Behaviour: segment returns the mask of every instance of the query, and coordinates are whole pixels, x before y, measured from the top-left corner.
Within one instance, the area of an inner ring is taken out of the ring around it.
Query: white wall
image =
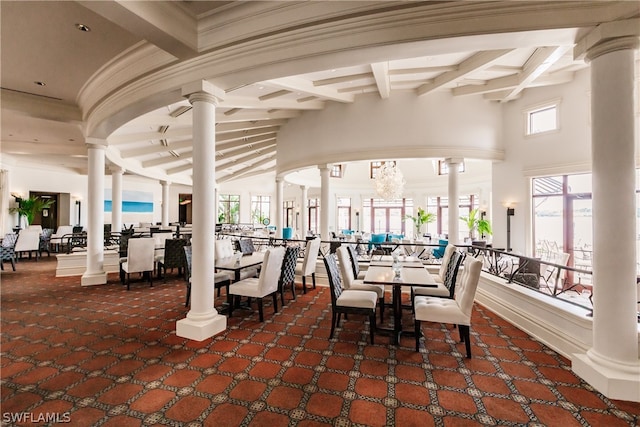
[[[589,92],[590,88],[589,69],[576,73],[576,78],[568,84],[526,90],[520,99],[504,104],[502,108],[505,161],[495,163],[493,170],[494,247],[506,247],[506,209],[503,204],[507,202],[515,202],[515,214],[511,223],[511,245],[514,250],[526,254],[531,254],[533,247],[532,237],[528,232],[532,219],[530,177],[582,172],[589,172],[591,168],[591,132],[589,116],[590,108]],[[555,99],[560,99],[560,131],[532,136],[525,136],[525,120],[524,111],[531,107]]]

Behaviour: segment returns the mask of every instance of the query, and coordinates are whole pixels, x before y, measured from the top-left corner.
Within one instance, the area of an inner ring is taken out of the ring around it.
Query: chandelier
[[[376,193],[385,200],[392,200],[401,198],[403,192],[405,181],[402,173],[395,164],[395,162],[385,162],[377,171],[375,179],[375,185]]]

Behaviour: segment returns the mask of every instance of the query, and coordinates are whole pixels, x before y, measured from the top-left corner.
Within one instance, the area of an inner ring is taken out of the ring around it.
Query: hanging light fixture
[[[395,162],[385,162],[377,171],[375,179],[375,188],[378,195],[385,200],[392,200],[401,198],[403,192],[405,181],[402,173],[396,165]]]

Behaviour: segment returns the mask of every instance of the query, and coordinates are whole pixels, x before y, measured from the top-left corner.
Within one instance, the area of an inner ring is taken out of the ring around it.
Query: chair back
[[[305,254],[302,267],[302,275],[306,276],[310,275],[315,272],[316,268],[316,263],[321,243],[319,238],[315,238],[307,241],[305,250]]]
[[[292,283],[295,279],[295,271],[297,260],[299,254],[300,248],[297,246],[290,246],[286,248],[284,258],[282,264],[280,277],[279,282],[281,284],[287,284]]]
[[[238,250],[244,255],[250,255],[254,253],[255,251],[255,247],[254,247],[252,239],[242,239],[238,240]]]
[[[215,241],[215,259],[219,259],[231,257],[234,255],[234,249],[232,240],[228,239],[220,239]]]
[[[153,271],[155,267],[155,239],[148,237],[146,238],[130,238],[128,242],[127,263],[127,269],[128,273],[135,272]]]
[[[191,274],[192,258],[192,246],[186,246],[186,245],[182,247],[182,252],[183,250],[185,264],[184,265],[186,269],[186,275],[187,281],[190,281]],[[178,240],[184,240],[182,239],[175,239]]]
[[[6,248],[13,248],[15,247],[18,236],[17,234],[13,233],[6,233],[2,241],[2,246]]]
[[[158,248],[163,248],[167,247],[165,242],[173,237],[171,233],[157,233],[152,235],[152,239],[153,238],[155,242],[155,246]]]
[[[444,281],[445,270],[446,271],[451,255],[456,251],[456,246],[452,244],[447,244],[446,248],[444,250],[442,257],[442,261],[440,266],[439,273],[438,273],[440,277]],[[434,252],[435,254],[435,249]]]
[[[336,251],[340,269],[345,289],[349,289],[354,281],[355,277],[353,273],[353,269],[350,258],[348,250],[345,246],[340,246]]]
[[[280,274],[285,252],[285,247],[279,246],[281,247],[272,247],[268,248],[264,256],[260,275],[258,281],[258,291],[263,295],[267,295],[273,292],[277,291]]]
[[[445,287],[449,290],[449,297],[452,298],[454,297],[455,293],[456,284],[459,268],[466,256],[459,251],[455,250],[451,253],[443,278],[443,283]]]
[[[73,233],[73,226],[69,225],[66,225],[62,226],[58,226],[58,227],[54,234],[52,235],[50,240],[54,243],[67,243],[69,235]],[[68,236],[63,239],[64,238],[62,237],[66,235]]]
[[[482,267],[482,262],[476,258],[470,257],[466,257],[462,271],[462,275],[459,287],[455,295],[455,300],[460,309],[467,319],[468,325],[470,322],[471,314],[476,291]]]
[[[332,306],[335,307],[338,299],[342,293],[342,286],[340,278],[339,267],[338,267],[336,254],[329,254],[324,257],[324,262],[328,277],[329,284],[331,289],[331,296]]]
[[[433,250],[433,256],[438,259],[439,258],[443,258],[446,247],[448,244],[448,240],[444,240],[440,239],[439,242],[439,247]]]
[[[29,225],[27,228],[27,230],[32,231],[37,231],[38,233],[42,233],[42,229],[43,230],[41,225]]]
[[[36,229],[25,229],[27,230],[22,230],[18,236],[17,241],[15,245],[15,252],[28,251],[35,251],[39,250],[40,244],[40,230]]]
[[[353,269],[353,274],[355,278],[357,278],[360,271],[360,267],[358,261],[357,254],[355,249],[352,245],[348,244],[349,245],[346,245],[352,265]]]
[[[185,239],[166,239],[164,243],[164,260],[163,262],[164,268],[179,268],[184,267],[186,262],[183,248],[187,246],[188,241]]]

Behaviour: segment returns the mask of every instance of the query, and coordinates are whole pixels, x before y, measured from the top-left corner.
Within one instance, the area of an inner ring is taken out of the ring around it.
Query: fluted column
[[[320,228],[320,232],[322,240],[330,240],[329,225],[330,201],[330,172],[331,168],[330,165],[321,165],[319,167],[321,175],[321,185]]]
[[[87,251],[86,270],[81,279],[81,286],[89,286],[107,283],[107,274],[104,270],[104,207],[105,141],[99,139],[87,138],[88,158],[88,210],[87,233]]]
[[[166,181],[161,181],[162,189],[162,202],[161,219],[161,223],[163,227],[169,226],[169,194],[170,182]]]
[[[635,176],[636,142],[634,108],[634,51],[638,46],[638,36],[602,40],[587,49],[586,56],[591,68],[592,164],[593,243],[593,347],[584,354],[575,354],[573,358],[573,370],[609,398],[640,401],[640,363],[638,355],[636,264],[636,187]]]
[[[301,193],[301,226],[300,235],[302,239],[306,239],[308,228],[308,187],[304,185],[300,185]]]
[[[448,242],[454,244],[459,244],[459,186],[458,182],[459,172],[458,168],[462,161],[461,159],[448,158],[446,162],[448,166],[448,228]]]
[[[111,231],[114,232],[120,232],[122,229],[122,186],[124,170],[122,167],[114,165],[110,167],[112,178],[112,208]]]
[[[283,201],[284,183],[284,179],[278,176],[276,179],[276,216],[276,238],[283,238],[283,229],[284,225],[283,214]]]
[[[178,321],[176,327],[176,334],[181,337],[202,341],[226,329],[226,317],[218,314],[214,307],[214,252],[216,213],[215,182],[215,109],[225,92],[206,81],[198,81],[181,89],[183,96],[187,97],[193,108],[193,187],[192,216],[193,221],[192,248],[191,307],[186,318]]]

